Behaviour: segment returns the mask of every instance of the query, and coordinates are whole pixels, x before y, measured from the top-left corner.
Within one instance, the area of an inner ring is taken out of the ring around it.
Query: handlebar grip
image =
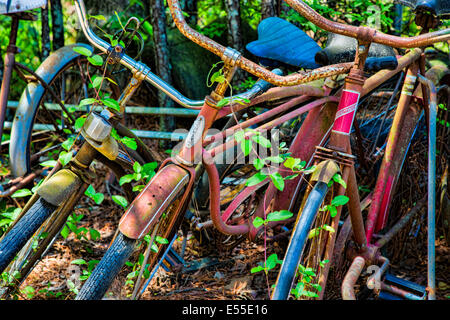
[[[254,87],[258,87],[260,93],[266,92],[268,90],[273,86],[272,84],[262,79],[259,79],[254,85]],[[282,70],[277,68],[277,69],[272,70],[272,74],[273,73],[280,76],[284,75]]]
[[[387,57],[370,57],[366,59],[365,66],[365,71],[371,72],[375,72],[379,71],[383,69],[388,69],[393,70],[397,68],[398,64],[398,62],[395,56],[389,56]]]

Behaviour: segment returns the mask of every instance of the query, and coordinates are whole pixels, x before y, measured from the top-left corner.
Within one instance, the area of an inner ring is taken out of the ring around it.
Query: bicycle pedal
[[[427,294],[426,287],[413,282],[395,276],[391,274],[386,274],[383,280],[381,290],[379,294],[379,298],[385,300],[426,300]]]

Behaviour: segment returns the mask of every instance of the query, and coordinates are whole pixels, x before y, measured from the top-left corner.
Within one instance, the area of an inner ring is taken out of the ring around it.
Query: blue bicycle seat
[[[269,67],[273,67],[277,66],[277,61],[288,65],[308,69],[314,69],[320,67],[315,61],[315,55],[321,49],[317,43],[303,31],[294,25],[287,21],[277,17],[270,17],[261,21],[258,27],[258,40],[249,43],[246,47],[248,51],[259,58],[261,63]]]

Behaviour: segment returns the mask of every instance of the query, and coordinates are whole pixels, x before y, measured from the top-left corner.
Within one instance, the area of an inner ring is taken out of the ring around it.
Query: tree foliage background
[[[121,29],[118,18],[124,23],[133,15],[144,21],[140,30],[145,42],[145,49],[141,60],[146,63],[165,80],[171,82],[184,94],[191,98],[200,99],[207,93],[206,78],[209,69],[218,59],[179,34],[174,25],[165,0],[84,0],[89,15],[98,17],[89,20],[98,36],[104,33],[113,34]],[[188,23],[202,33],[225,45],[236,48],[250,58],[254,58],[245,49],[245,44],[257,38],[257,27],[261,19],[271,16],[279,16],[299,26],[323,46],[326,34],[293,10],[283,0],[180,0]],[[62,46],[80,41],[86,42],[78,26],[73,0],[48,0],[48,8],[34,10],[39,19],[35,21],[21,21],[18,42],[21,52],[16,59],[35,70],[47,55]],[[382,32],[393,33],[395,16],[394,3],[390,0],[305,0],[309,5],[326,18],[354,25],[367,25],[379,28]],[[401,33],[405,35],[416,35],[419,30],[414,21],[414,16],[408,8],[404,8],[403,12]],[[0,15],[0,54],[4,55],[9,39],[9,17]],[[15,75],[10,100],[18,100],[26,84]],[[255,80],[242,74],[238,82],[243,89]],[[171,104],[162,97],[158,98],[155,90],[153,100],[146,103]],[[443,50],[448,51],[444,44]],[[197,62],[204,61],[203,65]]]

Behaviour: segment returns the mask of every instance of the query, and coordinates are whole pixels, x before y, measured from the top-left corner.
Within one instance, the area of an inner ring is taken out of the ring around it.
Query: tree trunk
[[[50,31],[48,17],[48,6],[45,6],[45,7],[41,9],[41,14],[42,32],[41,41],[42,39],[41,54],[41,60],[43,60],[47,57],[49,56],[51,50],[50,35]]]
[[[261,5],[261,19],[264,19],[268,17],[276,16],[277,14],[277,1],[275,0],[262,0]]]
[[[166,20],[165,9],[163,0],[150,0],[150,8],[151,24],[153,28],[153,38],[155,54],[156,68],[156,73],[161,79],[169,83],[172,81],[171,70],[166,30]],[[175,122],[173,117],[169,116],[160,116],[160,131],[171,132],[175,129]],[[158,91],[158,101],[160,107],[174,107],[174,102],[167,95],[160,91]]]
[[[240,17],[240,4],[239,0],[224,0],[225,6],[227,13],[228,35],[228,45],[232,48],[237,50],[242,53],[244,52],[243,42],[242,37],[242,33]],[[233,79],[233,84],[235,85],[243,80],[243,71],[238,69]]]
[[[62,11],[61,0],[50,0],[51,6],[52,28],[52,34],[53,36],[52,41],[53,51],[54,51],[64,46],[64,26],[63,15]]]

